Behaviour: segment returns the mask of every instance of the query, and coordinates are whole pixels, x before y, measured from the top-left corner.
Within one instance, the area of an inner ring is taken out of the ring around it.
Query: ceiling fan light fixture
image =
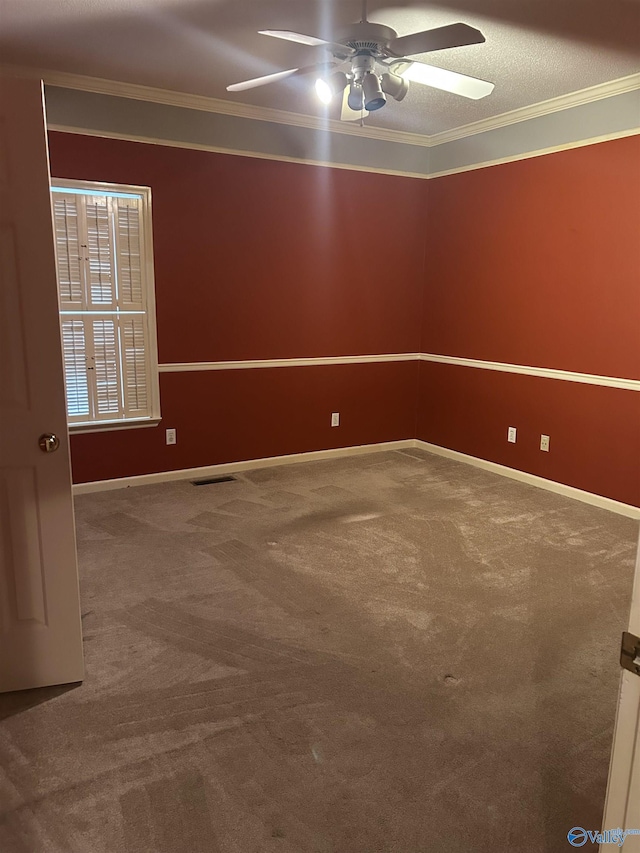
[[[315,88],[318,99],[324,104],[328,105],[331,102],[333,94],[327,81],[322,78],[318,78],[315,83]]]
[[[409,81],[405,78],[396,74],[387,72],[382,75],[380,80],[382,90],[385,94],[389,95],[399,102],[403,100],[409,89]]]
[[[335,95],[343,92],[348,83],[347,75],[341,71],[336,71],[327,78],[319,78],[316,80],[315,87],[318,97],[323,104],[329,104]]]
[[[494,84],[422,62],[412,58],[425,53],[484,43],[485,37],[478,29],[460,22],[399,36],[393,28],[367,20],[367,0],[362,0],[362,14],[359,22],[353,23],[332,41],[287,30],[260,30],[263,35],[329,51],[331,58],[311,65],[281,71],[226,86],[229,92],[242,92],[295,76],[313,75],[319,78],[315,86],[319,99],[327,106],[339,93],[341,97],[341,121],[362,120],[364,110],[372,112],[384,107],[388,96],[400,102],[407,96],[410,81],[472,99],[484,98],[494,90]],[[344,67],[344,71],[335,71],[335,67]]]
[[[367,72],[364,76],[362,82],[362,90],[364,98],[364,105],[366,110],[370,112],[379,109],[384,106],[386,102],[386,98],[377,75],[371,72]]]
[[[361,112],[364,105],[364,99],[362,87],[353,81],[350,86],[347,103],[350,109],[357,112]]]

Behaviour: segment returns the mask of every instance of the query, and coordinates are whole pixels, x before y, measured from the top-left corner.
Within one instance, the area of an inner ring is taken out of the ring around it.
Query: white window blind
[[[138,194],[123,186],[101,191],[97,185],[74,182],[64,186],[53,186],[52,192],[63,351],[68,417],[70,425],[114,422],[158,418],[157,367],[153,289],[150,252],[150,224],[149,197],[142,191]]]
[[[79,203],[84,202],[87,241],[85,245],[86,250],[85,269],[88,279],[88,299],[90,306],[114,307],[116,302],[115,285],[113,221],[112,199],[96,197],[76,196]]]
[[[63,356],[68,414],[88,419],[91,412],[89,401],[89,392],[87,370],[87,352],[85,338],[84,319],[62,317],[62,334]]]

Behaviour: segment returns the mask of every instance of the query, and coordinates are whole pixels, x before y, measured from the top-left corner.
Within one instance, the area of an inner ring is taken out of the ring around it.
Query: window
[[[154,424],[160,420],[152,254],[151,216],[151,193],[149,188],[53,180],[52,195],[67,411],[70,429],[93,428]]]

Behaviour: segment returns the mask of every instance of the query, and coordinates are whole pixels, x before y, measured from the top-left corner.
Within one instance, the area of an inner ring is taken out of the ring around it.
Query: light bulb
[[[341,71],[336,71],[327,78],[319,78],[316,82],[315,86],[317,94],[321,102],[325,104],[329,104],[333,97],[344,90],[348,83],[347,75]]]
[[[319,77],[316,81],[315,86],[316,92],[319,99],[323,104],[329,104],[332,99],[333,93],[327,81]]]

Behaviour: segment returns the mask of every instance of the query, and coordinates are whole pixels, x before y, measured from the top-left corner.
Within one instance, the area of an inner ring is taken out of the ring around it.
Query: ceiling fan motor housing
[[[351,69],[355,83],[361,83],[367,73],[374,73],[376,62],[374,57],[367,53],[358,53],[351,59]]]
[[[389,56],[388,43],[397,36],[397,32],[388,26],[366,22],[361,22],[353,25],[340,36],[340,43],[355,52],[350,58],[352,82],[348,100],[351,109],[361,109],[363,105],[369,112],[382,108],[386,101],[385,92],[387,88],[376,74],[376,62]],[[398,100],[403,98],[408,88],[408,83],[403,86],[391,86],[390,94]]]
[[[388,55],[386,48],[389,42],[398,36],[396,31],[389,27],[375,23],[361,22],[351,26],[342,33],[338,41],[357,52],[376,57],[382,57]]]

